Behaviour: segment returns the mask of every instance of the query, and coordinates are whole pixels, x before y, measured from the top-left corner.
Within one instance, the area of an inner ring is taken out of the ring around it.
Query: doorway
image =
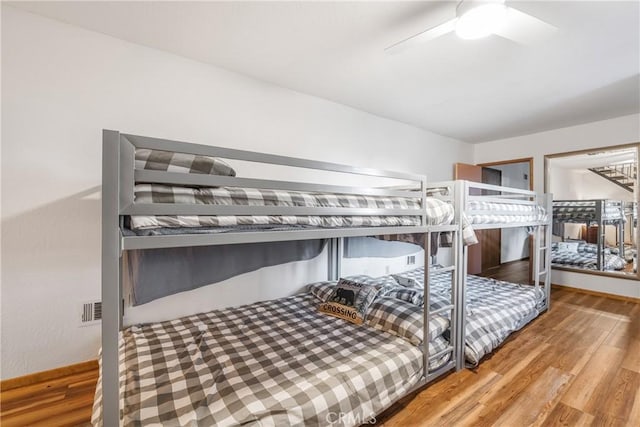
[[[523,272],[530,270],[529,259],[530,245],[527,231],[522,228],[508,228],[504,229],[497,229],[479,230],[477,233],[479,244],[468,247],[468,274],[479,274],[494,271],[506,264],[524,263]],[[533,186],[533,158],[521,158],[511,160],[474,165],[466,164],[455,164],[454,178],[495,185],[532,190]],[[523,277],[519,282],[528,282],[528,277]],[[483,190],[483,194],[491,194],[491,190]]]

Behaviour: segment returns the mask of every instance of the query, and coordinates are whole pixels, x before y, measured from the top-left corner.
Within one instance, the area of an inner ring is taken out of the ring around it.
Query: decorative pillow
[[[376,297],[378,292],[375,286],[365,284],[341,278],[335,288],[328,300],[320,304],[319,309],[320,311],[333,316],[338,317],[356,324],[363,324],[368,308]]]
[[[578,250],[580,243],[576,242],[558,242],[557,245],[557,249],[560,251],[570,252],[574,253],[578,253]]]
[[[406,287],[401,286],[394,289],[390,291],[387,295],[389,297],[395,298],[421,307],[424,303],[424,293],[423,289]]]
[[[355,282],[374,286],[378,291],[377,296],[384,296],[399,286],[399,285],[392,276],[385,276],[377,278],[373,278],[366,275],[355,275],[353,276],[347,276],[345,279]],[[321,281],[323,282],[312,283],[307,286],[307,290],[319,299],[324,302],[328,300],[333,292],[337,283],[336,281]]]
[[[373,302],[367,315],[367,325],[392,334],[405,339],[415,345],[421,344],[423,336],[423,313],[421,307],[390,297],[382,297]],[[439,315],[434,315],[429,323],[428,340],[432,341],[437,337],[442,335],[449,327],[449,320]]]
[[[203,174],[226,176],[236,176],[235,170],[222,160],[218,158],[189,154],[147,149],[137,149],[135,153],[135,169],[158,170],[171,172]]]
[[[399,286],[399,284],[392,275],[375,278],[365,275],[355,275],[346,277],[346,279],[365,284],[371,285],[375,287],[378,291],[378,296],[385,296],[391,291]]]
[[[424,289],[424,267],[419,267],[419,268],[412,270],[392,275],[399,284],[406,287],[411,288],[415,288]],[[430,271],[443,267],[436,263],[435,265],[430,266]]]

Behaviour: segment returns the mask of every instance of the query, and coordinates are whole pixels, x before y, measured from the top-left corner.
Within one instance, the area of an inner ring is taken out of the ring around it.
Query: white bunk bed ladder
[[[423,329],[423,374],[427,382],[437,378],[450,369],[449,363],[434,372],[429,372],[429,366],[430,362],[450,353],[452,360],[455,364],[456,370],[460,369],[459,356],[464,353],[459,349],[459,328],[460,328],[458,307],[460,307],[459,301],[460,295],[458,283],[458,249],[461,244],[461,234],[459,229],[448,226],[442,227],[453,234],[453,240],[451,264],[447,266],[431,269],[430,267],[431,251],[431,234],[439,229],[440,227],[433,227],[427,234],[427,238],[425,247],[424,290]],[[450,337],[457,345],[451,343],[444,349],[434,354],[429,354],[429,346],[428,342],[429,338],[428,326],[433,317],[448,312],[450,313]],[[436,310],[430,310],[430,278],[433,273],[450,272],[451,272],[451,300],[449,304]]]
[[[466,269],[461,269],[464,249],[462,233],[463,219],[463,193],[465,189],[465,181],[458,180],[456,181],[446,181],[430,183],[427,191],[431,196],[451,203],[455,213],[454,220],[455,228],[453,232],[453,244],[451,250],[452,256],[450,265],[434,269],[428,268],[429,264],[425,262],[425,283],[429,283],[430,274],[451,271],[452,300],[451,304],[430,312],[430,316],[449,311],[451,315],[451,338],[455,340],[455,346],[451,346],[438,355],[431,356],[431,358],[439,357],[449,351],[454,350],[453,354],[456,364],[456,370],[464,369],[464,314],[465,310],[461,309],[464,305],[464,289],[463,285]],[[430,254],[430,239],[426,253]],[[429,300],[425,297],[425,304],[430,304]],[[427,255],[426,260],[432,258]],[[435,378],[436,373],[430,375]]]
[[[541,282],[544,295],[544,305],[540,307],[540,311],[550,309],[550,292],[551,266],[550,262],[551,236],[551,227],[548,222],[545,224],[537,225],[535,228],[533,261],[534,267],[534,285],[537,289],[541,289]],[[545,199],[542,203],[547,212],[547,215],[552,215],[553,205],[551,193],[542,195]]]

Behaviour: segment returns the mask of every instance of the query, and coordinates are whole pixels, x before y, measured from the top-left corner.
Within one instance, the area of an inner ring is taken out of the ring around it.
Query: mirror
[[[552,268],[586,273],[612,275],[638,279],[637,260],[638,231],[637,226],[637,170],[639,143],[573,152],[545,155],[545,191],[553,194],[553,240],[551,250]]]

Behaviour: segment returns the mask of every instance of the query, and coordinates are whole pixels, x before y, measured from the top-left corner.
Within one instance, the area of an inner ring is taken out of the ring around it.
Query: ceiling
[[[534,15],[560,29],[553,38],[532,46],[524,46],[497,36],[471,41],[460,40],[452,33],[397,55],[384,53],[385,47],[455,16],[455,2],[394,2],[27,2],[9,3],[16,7],[129,41],[215,65],[285,87],[468,142],[474,143],[531,133],[640,112],[640,3],[636,1],[535,1],[531,2],[507,1],[508,5]]]

